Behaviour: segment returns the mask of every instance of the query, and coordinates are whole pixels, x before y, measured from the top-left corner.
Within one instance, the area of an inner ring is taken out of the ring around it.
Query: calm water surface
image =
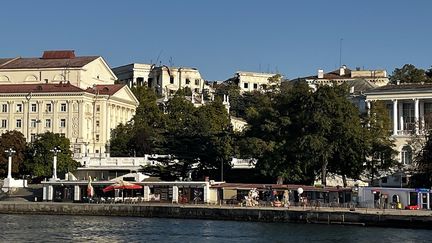
[[[352,226],[320,225],[277,223],[263,223],[199,220],[165,219],[151,218],[76,216],[29,215],[0,215],[0,242],[7,242],[145,242],[312,242],[316,241],[341,243],[346,242],[432,242],[432,231],[422,230],[384,228],[371,228]]]

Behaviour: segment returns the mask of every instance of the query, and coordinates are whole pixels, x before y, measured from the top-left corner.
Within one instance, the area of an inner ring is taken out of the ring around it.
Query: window
[[[35,119],[31,119],[31,121],[30,125],[33,129],[34,128],[37,126],[37,120]]]
[[[46,128],[50,128],[51,126],[51,119],[46,119],[45,122],[45,126]]]
[[[65,128],[66,126],[66,119],[61,119],[60,122],[60,126],[61,128]]]
[[[402,105],[403,109],[402,112],[403,112],[404,130],[414,130],[415,126],[414,109],[414,104],[412,103],[403,103]]]
[[[31,134],[31,142],[37,141],[36,140],[36,134],[32,133]]]
[[[100,121],[98,120],[96,120],[96,127],[99,127],[100,125]]]
[[[244,88],[248,88],[248,83],[244,83]]]
[[[4,113],[8,112],[8,105],[6,104],[2,104],[2,112]]]
[[[195,79],[195,85],[200,85],[200,80],[199,79]]]
[[[100,105],[96,105],[96,112],[100,112]]]
[[[96,136],[96,142],[99,142],[100,136],[98,133]]]
[[[190,79],[188,78],[186,78],[186,84],[190,84]]]
[[[17,104],[16,107],[16,112],[21,113],[23,110],[23,105],[21,104]]]
[[[170,84],[174,84],[174,77],[172,76],[170,76]]]
[[[412,160],[412,150],[410,146],[406,145],[402,148],[401,153],[401,163],[405,165],[411,164]]]
[[[37,104],[31,104],[31,112],[37,112]]]
[[[16,122],[16,128],[21,128],[22,126],[22,120],[21,119],[17,119]]]
[[[258,84],[256,83],[254,83],[253,86],[254,89],[258,89]]]
[[[66,112],[67,110],[67,104],[66,103],[62,103],[60,107],[60,111],[62,112]]]
[[[51,113],[52,111],[52,104],[46,104],[46,111],[47,113]]]
[[[6,119],[2,119],[1,122],[1,128],[6,128],[7,126],[7,120]]]

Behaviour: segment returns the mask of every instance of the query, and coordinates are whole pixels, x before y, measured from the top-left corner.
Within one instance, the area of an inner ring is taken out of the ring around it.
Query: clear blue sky
[[[317,0],[288,1],[220,0],[110,1],[77,0],[71,1],[29,1],[16,0],[1,2],[0,41],[0,57],[31,56],[40,56],[43,50],[56,49],[75,49],[77,55],[101,55],[113,67],[134,62],[154,63],[159,55],[163,64],[168,64],[171,57],[175,66],[192,66],[198,68],[206,80],[226,80],[237,70],[256,71],[278,71],[290,78],[315,74],[319,68],[329,71],[339,67],[339,42],[343,38],[342,63],[354,68],[359,67],[375,69],[383,68],[390,72],[408,62],[422,68],[429,68],[432,63],[432,1],[372,0],[359,1]]]

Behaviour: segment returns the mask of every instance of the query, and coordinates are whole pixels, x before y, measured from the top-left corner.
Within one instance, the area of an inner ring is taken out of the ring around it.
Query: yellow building
[[[138,101],[126,85],[114,84],[116,77],[102,57],[95,56],[89,57],[76,57],[73,51],[48,51],[40,58],[0,58],[0,132],[4,133],[9,130],[21,131],[29,142],[35,135],[48,131],[61,134],[70,139],[72,149],[74,153],[82,154],[87,153],[101,154],[108,152],[111,130],[121,123],[126,123],[132,118],[138,105]]]

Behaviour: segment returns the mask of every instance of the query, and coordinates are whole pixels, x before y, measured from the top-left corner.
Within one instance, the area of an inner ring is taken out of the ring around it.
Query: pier
[[[411,228],[418,229],[432,229],[432,212],[424,210],[400,210],[388,209],[384,210],[366,209],[356,209],[352,211],[342,208],[314,208],[292,207],[288,208],[252,207],[237,207],[214,205],[192,205],[151,203],[139,204],[99,204],[75,203],[31,202],[14,202],[2,201],[0,204],[0,213],[5,214],[33,214],[68,215],[111,216],[146,217],[223,220],[265,222],[328,224],[367,226],[390,227]]]

